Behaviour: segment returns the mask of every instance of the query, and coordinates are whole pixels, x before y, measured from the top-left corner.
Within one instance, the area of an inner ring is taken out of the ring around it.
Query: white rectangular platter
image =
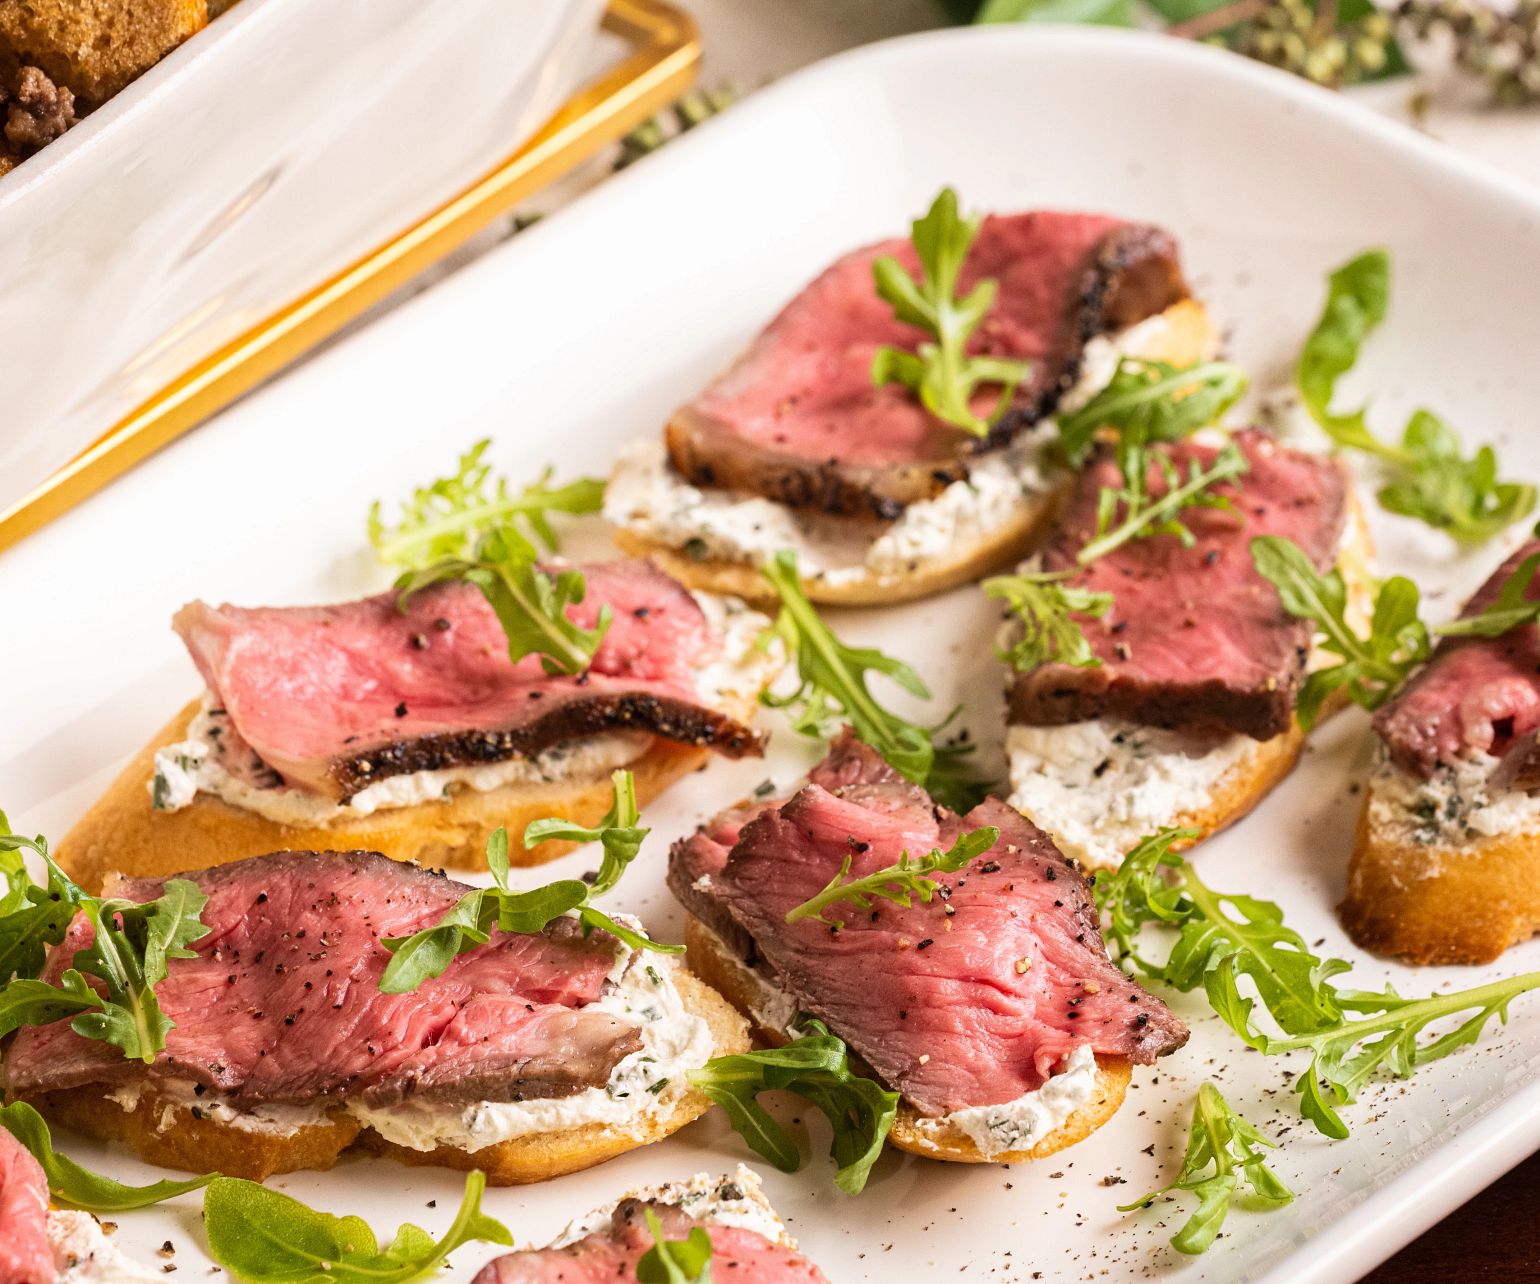
[[[1471,439],[1498,442],[1509,473],[1540,476],[1535,414],[1540,199],[1332,96],[1240,60],[1171,40],[1098,31],[998,29],[941,33],[869,48],[823,64],[762,92],[209,425],[0,561],[0,593],[7,615],[0,672],[0,799],[19,828],[59,834],[198,683],[167,621],[191,597],[258,605],[340,599],[385,585],[362,540],[366,506],[443,472],[473,439],[493,435],[497,463],[519,479],[552,462],[563,475],[602,473],[620,443],[652,432],[818,268],[845,249],[901,230],[949,182],[972,208],[1085,207],[1163,223],[1178,233],[1196,287],[1226,328],[1231,352],[1265,385],[1284,376],[1321,299],[1325,271],[1366,245],[1387,244],[1397,266],[1391,318],[1350,391],[1375,390],[1374,422],[1397,429],[1414,404],[1438,407]],[[768,1192],[808,1252],[835,1281],[1135,1278],[1350,1281],[1512,1165],[1540,1141],[1540,998],[1527,999],[1480,1044],[1401,1083],[1375,1086],[1349,1112],[1352,1138],[1330,1143],[1300,1123],[1278,1064],[1246,1051],[1194,1001],[1176,1004],[1195,1027],[1189,1048],[1137,1076],[1124,1109],[1090,1141],[1038,1165],[958,1167],[887,1154],[859,1200],[834,1191],[821,1127],[812,1128],[815,1160],[796,1176],[766,1172]],[[1490,969],[1413,971],[1357,953],[1334,921],[1366,758],[1365,719],[1354,711],[1318,734],[1298,772],[1255,813],[1197,857],[1207,882],[1278,899],[1306,939],[1357,962],[1353,981],[1422,993],[1540,967],[1540,944],[1518,948]],[[1237,1210],[1207,1256],[1184,1260],[1165,1245],[1184,1204],[1123,1217],[1114,1206],[1158,1185],[1177,1165],[1193,1091],[1213,1077],[1237,1109],[1284,1143],[1274,1165],[1300,1198],[1273,1214]],[[987,648],[993,611],[970,589],[906,608],[839,615],[841,632],[905,656],[932,682],[937,712],[962,699],[973,734],[999,758],[999,671]],[[662,1144],[541,1187],[490,1192],[487,1208],[527,1244],[637,1183],[730,1167],[747,1152],[711,1117]],[[781,728],[768,763],[712,764],[648,811],[654,837],[616,899],[662,934],[678,933],[679,913],[662,884],[666,843],[767,776],[790,783],[815,753]],[[406,1218],[442,1231],[462,1185],[452,1174],[353,1160],[332,1172],[279,1178],[278,1186],[315,1205],[366,1215],[384,1233]],[[1382,564],[1419,578],[1442,615],[1499,560],[1497,545],[1462,560],[1439,535],[1375,512]],[[147,1259],[169,1237],[184,1278],[204,1276],[196,1196],[121,1221],[120,1242]],[[143,1181],[143,1165],[76,1140],[73,1154]],[[467,1279],[493,1250],[459,1252],[454,1277]],[[591,861],[580,852],[536,877],[572,876]],[[606,542],[597,521],[571,547],[580,553]]]

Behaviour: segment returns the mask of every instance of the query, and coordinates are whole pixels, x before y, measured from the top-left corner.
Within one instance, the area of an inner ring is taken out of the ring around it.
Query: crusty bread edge
[[[1372,783],[1367,788],[1348,867],[1346,895],[1338,907],[1339,918],[1352,941],[1373,953],[1418,965],[1483,964],[1495,961],[1508,949],[1540,932],[1540,832],[1505,833],[1456,846],[1419,844],[1372,823],[1374,792]]]
[[[177,811],[155,811],[149,792],[156,751],[183,739],[200,703],[191,702],[140,751],[57,845],[60,865],[88,891],[96,892],[112,872],[135,877],[162,877],[280,850],[371,850],[431,867],[484,871],[486,841],[498,827],[507,828],[511,865],[541,865],[575,850],[576,844],[552,840],[527,849],[520,840],[528,822],[557,816],[586,827],[597,825],[613,802],[609,771],[552,782],[514,782],[486,791],[458,788],[450,798],[380,810],[368,816],[313,825],[283,825],[204,793]],[[706,765],[710,750],[656,738],[642,756],[625,766],[633,773],[638,805],[643,808],[676,781]],[[755,710],[746,699],[727,711],[741,722],[752,722]]]
[[[1053,520],[1070,480],[1067,474],[1062,485],[1044,492],[1039,502],[1018,514],[1008,522],[972,542],[957,544],[941,554],[916,561],[901,574],[868,574],[831,583],[810,576],[802,584],[811,601],[834,606],[885,606],[925,598],[1012,566],[1034,547]],[[676,547],[620,526],[614,536],[617,546],[628,555],[646,558],[672,577],[694,589],[737,596],[758,605],[774,605],[774,598],[755,565],[721,559],[694,559]],[[1211,355],[1218,341],[1213,322],[1202,302],[1188,298],[1164,310],[1169,329],[1139,354],[1185,365]]]
[[[897,1148],[932,1159],[964,1163],[1012,1163],[1047,1157],[1084,1139],[1112,1117],[1124,1099],[1131,1076],[1131,1063],[1125,1058],[1097,1056],[1097,1096],[1071,1114],[1058,1129],[1039,1140],[1031,1149],[985,1155],[959,1128],[921,1130],[919,1113],[901,1099],[889,1140]],[[688,963],[692,971],[736,1008],[747,1019],[756,1038],[772,1046],[786,1043],[785,1032],[756,1018],[753,1003],[758,981],[746,966],[727,950],[719,935],[687,913],[684,932]]]
[[[124,1143],[147,1161],[160,1166],[196,1172],[216,1171],[257,1181],[286,1172],[331,1168],[343,1154],[354,1149],[387,1157],[407,1165],[483,1171],[490,1185],[528,1184],[575,1172],[668,1136],[709,1110],[710,1100],[690,1087],[676,1094],[670,1110],[642,1118],[634,1125],[592,1124],[512,1139],[471,1152],[445,1146],[422,1152],[389,1142],[337,1109],[326,1120],[287,1136],[241,1129],[193,1114],[191,1105],[167,1102],[149,1089],[131,1111],[108,1098],[98,1084],[77,1088],[22,1097],[53,1122],[94,1137]],[[707,1021],[716,1055],[744,1052],[750,1046],[745,1022],[723,997],[681,967],[672,973],[686,1010]],[[166,1110],[172,1112],[164,1128],[160,1125]]]

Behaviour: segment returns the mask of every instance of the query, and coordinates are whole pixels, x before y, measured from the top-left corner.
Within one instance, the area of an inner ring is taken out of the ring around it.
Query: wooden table
[[[1402,1284],[1425,1281],[1445,1281],[1472,1284],[1540,1280],[1540,1155],[1535,1155],[1473,1199],[1366,1277],[1362,1284]]]

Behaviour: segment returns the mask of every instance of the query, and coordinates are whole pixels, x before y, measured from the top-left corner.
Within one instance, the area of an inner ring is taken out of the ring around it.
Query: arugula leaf
[[[1342,1140],[1349,1132],[1336,1107],[1354,1100],[1362,1084],[1380,1069],[1405,1078],[1418,1067],[1476,1041],[1493,1015],[1505,1020],[1507,1006],[1517,995],[1540,988],[1540,971],[1453,993],[1408,1000],[1388,987],[1382,993],[1340,989],[1331,980],[1351,968],[1345,960],[1318,957],[1298,933],[1287,927],[1276,903],[1208,888],[1171,845],[1196,835],[1194,830],[1165,830],[1139,843],[1115,875],[1097,874],[1093,889],[1099,910],[1108,917],[1111,952],[1123,964],[1186,993],[1201,986],[1212,1008],[1246,1044],[1269,1056],[1307,1048],[1315,1054],[1309,1072],[1296,1080],[1303,1115],[1327,1136]],[[1139,951],[1136,937],[1150,923],[1179,934],[1167,960],[1158,964]],[[1432,1022],[1476,1009],[1459,1027],[1419,1046],[1417,1039]],[[1255,1018],[1258,1001],[1282,1036],[1260,1027]],[[1249,978],[1255,999],[1241,993],[1241,978]]]
[[[683,947],[661,943],[619,923],[589,904],[590,898],[611,891],[637,853],[649,829],[640,827],[632,773],[619,769],[612,774],[613,804],[598,826],[588,830],[556,817],[534,821],[527,825],[523,841],[528,847],[553,838],[579,842],[600,841],[604,852],[599,875],[592,886],[578,879],[559,880],[528,892],[509,889],[509,844],[506,830],[500,827],[487,840],[487,862],[495,887],[469,891],[433,925],[405,938],[382,938],[381,945],[393,955],[378,983],[384,993],[410,993],[430,978],[442,975],[454,958],[488,942],[493,926],[506,933],[536,933],[556,918],[575,911],[586,932],[598,929],[611,933],[632,949],[681,954]]]
[[[1306,341],[1296,365],[1296,380],[1304,406],[1336,444],[1394,458],[1394,450],[1380,442],[1367,427],[1364,407],[1345,414],[1333,414],[1330,409],[1338,379],[1356,364],[1363,341],[1382,323],[1388,310],[1390,257],[1384,249],[1369,249],[1332,272],[1328,279],[1328,295],[1320,318]]]
[[[471,559],[451,558],[403,574],[396,582],[399,610],[405,611],[414,595],[433,585],[448,581],[466,581],[478,587],[498,617],[507,638],[510,661],[516,663],[529,654],[538,654],[547,674],[577,674],[589,665],[611,623],[610,606],[602,605],[593,629],[583,629],[570,618],[570,609],[585,600],[586,584],[582,573],[571,568],[550,572],[537,565],[537,551],[531,542],[510,526],[494,530],[480,537]]]
[[[143,1208],[205,1186],[213,1179],[214,1174],[181,1181],[162,1180],[142,1187],[129,1186],[93,1172],[54,1150],[49,1129],[41,1114],[23,1101],[0,1107],[0,1124],[30,1151],[44,1171],[51,1196],[57,1201],[98,1213],[128,1211]]]
[[[86,894],[53,862],[46,839],[41,834],[31,839],[12,832],[4,812],[0,810],[0,876],[5,879],[7,890],[0,902],[0,986],[15,977],[36,978],[43,968],[47,947],[60,943]],[[31,849],[44,863],[47,876],[45,886],[35,885],[28,872],[21,851]]]
[[[1312,727],[1327,697],[1341,688],[1358,705],[1371,711],[1384,704],[1415,667],[1427,659],[1430,650],[1428,630],[1419,617],[1419,592],[1413,581],[1398,575],[1387,580],[1377,589],[1367,637],[1360,637],[1346,620],[1347,590],[1340,568],[1320,575],[1302,550],[1288,538],[1277,536],[1254,537],[1249,545],[1256,570],[1277,589],[1282,606],[1291,615],[1314,622],[1321,650],[1340,657],[1340,663],[1308,673],[1297,704],[1298,719],[1306,731]]]
[[[1467,636],[1496,637],[1540,618],[1540,600],[1529,600],[1526,595],[1540,562],[1540,554],[1533,554],[1523,560],[1506,580],[1493,604],[1475,616],[1453,620],[1437,627],[1436,632],[1446,636]]]
[[[1060,449],[1072,468],[1082,466],[1101,429],[1116,429],[1120,439],[1140,444],[1175,441],[1216,422],[1244,393],[1249,380],[1240,368],[1225,362],[1196,363],[1182,368],[1156,359],[1121,358],[1109,383],[1079,410],[1055,416]]]
[[[1388,511],[1418,519],[1435,528],[1444,530],[1461,544],[1472,545],[1485,542],[1534,509],[1537,489],[1532,484],[1498,481],[1496,455],[1490,446],[1482,445],[1469,460],[1462,457],[1460,439],[1439,416],[1419,408],[1408,422],[1398,456],[1404,465],[1404,475],[1378,490],[1378,501]]]
[[[804,1161],[794,1141],[756,1099],[764,1091],[785,1090],[805,1098],[825,1115],[833,1131],[831,1154],[837,1165],[836,1185],[847,1194],[860,1194],[895,1119],[899,1095],[849,1071],[846,1045],[820,1022],[808,1018],[801,1023],[808,1032],[782,1048],[715,1057],[699,1070],[688,1071],[689,1082],[728,1113],[730,1122],[755,1151],[783,1172],[797,1171]]]
[[[1121,488],[1106,487],[1101,491],[1097,521],[1098,537],[1085,545],[1076,557],[1081,566],[1108,554],[1130,540],[1161,534],[1175,535],[1186,548],[1196,541],[1178,515],[1190,507],[1231,508],[1231,501],[1211,489],[1219,483],[1247,473],[1250,464],[1233,441],[1226,442],[1206,469],[1195,459],[1190,460],[1185,479],[1177,465],[1162,453],[1147,454],[1140,445],[1118,443],[1124,483]],[[1152,502],[1146,487],[1147,462],[1152,456],[1166,483],[1166,492]],[[1121,514],[1121,520],[1114,528],[1112,520]]]
[[[873,274],[878,296],[893,306],[897,320],[927,332],[935,342],[922,342],[915,352],[883,344],[873,355],[871,378],[876,387],[894,381],[916,392],[927,409],[940,420],[980,437],[987,436],[991,423],[1007,408],[1011,394],[1029,370],[1026,362],[986,356],[967,356],[967,341],[992,306],[999,285],[992,279],[980,280],[966,297],[956,298],[959,279],[969,248],[978,232],[980,219],[961,217],[955,192],[949,186],[938,194],[926,215],[912,224],[913,243],[920,262],[922,279],[918,283],[894,257],[885,255],[873,260]],[[972,399],[980,385],[997,385],[1001,390],[989,415],[982,419],[972,411]]]
[[[637,1262],[636,1277],[638,1284],[713,1284],[711,1261],[713,1250],[709,1234],[699,1226],[692,1227],[685,1241],[672,1241],[664,1237],[660,1221],[651,1208],[644,1208],[644,1217],[655,1244]]]
[[[848,879],[853,857],[845,856],[840,870],[820,892],[784,915],[788,924],[810,917],[842,929],[844,921],[826,919],[822,911],[840,902],[847,902],[862,910],[870,910],[875,896],[909,908],[915,896],[928,905],[937,891],[933,874],[957,872],[995,845],[1000,835],[998,828],[986,826],[961,835],[947,853],[936,849],[916,859],[911,859],[906,851],[901,853],[898,863],[853,880]]]
[[[880,673],[917,698],[929,699],[930,691],[910,665],[875,649],[846,647],[828,628],[802,590],[794,552],[780,549],[760,573],[777,593],[782,607],[769,634],[780,638],[796,662],[800,685],[786,697],[763,693],[760,700],[771,707],[791,708],[793,729],[814,739],[829,739],[844,721],[905,778],[926,788],[936,801],[962,814],[977,804],[988,785],[968,772],[965,760],[974,751],[971,744],[936,745],[935,736],[947,724],[925,729],[883,708],[867,688],[868,673]]]
[[[1272,1209],[1293,1202],[1293,1193],[1267,1166],[1264,1151],[1276,1145],[1230,1108],[1212,1082],[1200,1086],[1194,1105],[1189,1143],[1178,1175],[1172,1183],[1118,1210],[1128,1212],[1149,1206],[1155,1199],[1178,1189],[1198,1196],[1199,1206],[1172,1239],[1173,1247],[1186,1254],[1201,1254],[1209,1248],[1222,1228],[1228,1209],[1244,1180],[1256,1198]]]
[[[1341,415],[1330,410],[1338,378],[1355,366],[1363,342],[1385,318],[1389,292],[1389,256],[1384,250],[1368,250],[1330,275],[1326,305],[1299,358],[1295,375],[1304,406],[1338,446],[1365,451],[1385,461],[1392,478],[1378,493],[1378,501],[1388,511],[1416,518],[1466,544],[1483,543],[1534,509],[1537,489],[1530,484],[1498,480],[1496,455],[1489,446],[1481,446],[1469,460],[1463,457],[1458,437],[1441,418],[1426,409],[1418,409],[1407,422],[1399,447],[1382,441],[1367,427],[1365,406]]]
[[[239,1278],[257,1284],[325,1284],[329,1282],[402,1282],[420,1279],[439,1270],[454,1250],[472,1241],[511,1246],[513,1238],[504,1226],[480,1211],[486,1176],[478,1170],[468,1174],[462,1204],[450,1229],[436,1244],[426,1232],[411,1224],[403,1225],[383,1251],[367,1222],[356,1216],[338,1217],[312,1209],[290,1197],[245,1180],[215,1176],[205,1196],[204,1223],[212,1258]]]
[[[76,952],[58,987],[30,977],[15,977],[0,992],[0,1037],[24,1024],[43,1024],[72,1016],[71,1029],[84,1037],[109,1043],[121,1049],[126,1057],[150,1063],[165,1046],[165,1038],[174,1023],[162,1013],[153,988],[167,976],[168,959],[194,957],[188,945],[209,933],[199,916],[208,898],[189,879],[168,879],[158,900],[145,903],[80,895],[76,906],[92,924],[93,940],[89,946]],[[86,976],[97,978],[101,987],[93,987]],[[51,878],[56,868],[47,856]]]
[[[1112,594],[1065,585],[1071,573],[1025,572],[986,578],[980,586],[987,597],[1003,600],[1019,626],[1019,635],[1006,649],[996,651],[1000,658],[1020,672],[1028,672],[1050,661],[1081,667],[1097,667],[1102,663],[1092,650],[1074,613],[1100,618],[1112,607]]]
[[[483,438],[460,457],[456,473],[415,489],[410,499],[402,503],[397,525],[388,531],[381,516],[382,502],[375,501],[368,518],[368,539],[382,562],[418,571],[446,559],[473,560],[480,537],[492,531],[522,523],[528,538],[539,541],[551,553],[560,547],[550,520],[551,513],[586,514],[601,510],[606,483],[585,478],[554,489],[549,485],[552,470],[548,469],[536,483],[515,494],[506,478],[492,478],[490,465],[482,460],[492,441]]]

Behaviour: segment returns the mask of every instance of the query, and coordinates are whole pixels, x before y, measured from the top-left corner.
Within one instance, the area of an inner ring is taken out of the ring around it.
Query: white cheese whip
[[[50,1209],[47,1218],[47,1237],[53,1253],[57,1284],[146,1284],[151,1281],[164,1281],[166,1275],[132,1261],[109,1240],[95,1217],[84,1211]]]
[[[797,552],[799,572],[831,586],[905,574],[919,562],[986,538],[1036,506],[1057,485],[1056,468],[1046,452],[1057,434],[1047,420],[1018,437],[1011,445],[975,457],[967,479],[950,484],[938,496],[908,505],[898,519],[889,523],[841,518],[795,509],[754,494],[692,486],[671,469],[664,444],[655,438],[635,443],[620,453],[606,489],[605,518],[666,545],[708,559],[762,565],[783,548]],[[1151,350],[1165,338],[1171,324],[1162,313],[1112,336],[1095,336],[1084,348],[1079,381],[1060,401],[1065,410],[1078,409],[1110,381],[1121,357]]]
[[[373,783],[341,803],[274,781],[249,780],[228,770],[215,748],[226,718],[207,694],[184,739],[157,751],[149,789],[155,810],[176,811],[191,804],[201,792],[280,824],[311,826],[364,818],[378,811],[448,799],[456,788],[485,793],[514,783],[554,783],[573,778],[598,778],[643,758],[654,740],[646,731],[616,731],[575,738],[530,756],[394,775]],[[777,645],[763,650],[756,643],[770,621],[738,600],[697,593],[695,597],[723,645],[721,657],[693,674],[701,700],[712,707],[738,711],[752,707],[758,693],[784,664],[784,653]]]
[[[1427,780],[1395,764],[1381,745],[1371,784],[1369,808],[1371,824],[1400,841],[1441,849],[1457,857],[1461,849],[1480,840],[1507,834],[1540,834],[1540,797],[1515,789],[1492,788],[1490,780],[1501,760],[1485,752],[1473,751],[1454,764],[1439,766]],[[1438,874],[1441,861],[1430,859],[1425,870],[1429,877]]]
[[[785,1227],[763,1195],[759,1175],[740,1163],[731,1176],[715,1177],[702,1171],[686,1179],[629,1190],[618,1199],[568,1224],[547,1247],[562,1248],[607,1228],[618,1204],[627,1198],[675,1206],[694,1219],[751,1231],[773,1242],[785,1242]]]

